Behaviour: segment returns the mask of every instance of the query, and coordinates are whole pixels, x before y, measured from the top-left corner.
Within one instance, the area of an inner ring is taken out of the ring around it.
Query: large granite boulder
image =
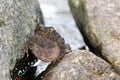
[[[120,74],[120,22],[119,24],[120,18],[120,1],[116,0],[112,1],[114,0],[69,0],[69,3],[71,10],[72,13],[77,25],[82,33],[84,37],[84,39],[87,45],[89,46],[90,50],[99,56],[103,57],[104,59],[110,63],[115,71]]]
[[[65,55],[61,62],[59,62],[59,64],[55,67],[48,71],[45,76],[40,76],[44,79],[42,80],[119,80],[120,78],[120,76],[118,74],[114,73],[114,72],[109,64],[105,61],[99,57],[96,56],[92,53],[86,50],[82,50],[78,51],[74,51]],[[39,78],[38,80],[40,80]]]
[[[0,79],[5,80],[10,80],[9,77],[9,70],[13,68],[13,65],[15,65],[16,58],[20,58],[22,54],[21,55],[22,51],[21,49],[23,44],[27,38],[27,35],[29,35],[33,33],[36,25],[36,21],[42,23],[43,23],[42,18],[42,17],[38,3],[38,1],[36,0],[0,0]]]

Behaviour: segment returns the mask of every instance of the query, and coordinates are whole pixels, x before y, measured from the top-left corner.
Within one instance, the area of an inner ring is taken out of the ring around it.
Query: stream
[[[41,7],[44,19],[45,24],[46,26],[50,26],[54,27],[57,32],[64,38],[66,43],[69,44],[70,44],[72,50],[76,50],[86,45],[85,44],[84,42],[81,34],[76,26],[76,25],[73,18],[71,13],[69,7],[67,0],[39,0],[40,7]]]

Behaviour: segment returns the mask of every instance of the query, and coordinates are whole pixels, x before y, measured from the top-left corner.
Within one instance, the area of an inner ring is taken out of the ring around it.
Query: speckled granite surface
[[[39,7],[37,0],[0,0],[0,79],[5,80],[9,80],[9,69],[12,69],[15,62],[16,58],[18,58],[22,55],[21,52],[22,51],[21,49],[23,44],[27,38],[27,35],[32,34],[36,25],[36,21],[37,17],[40,18],[40,10]],[[35,13],[38,12],[39,12],[39,13]]]

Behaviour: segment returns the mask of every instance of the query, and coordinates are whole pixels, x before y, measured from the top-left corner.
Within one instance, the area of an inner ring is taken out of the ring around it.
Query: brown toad
[[[54,61],[62,57],[63,57],[64,54],[72,51],[71,50],[71,49],[69,45],[67,44],[65,44],[65,42],[63,38],[55,31],[53,27],[45,27],[39,24],[36,26],[35,32],[34,30],[34,34],[33,36],[29,38],[30,39],[26,41],[24,49],[25,52],[28,53],[28,49],[31,49],[32,53],[39,59],[43,61],[48,62]]]

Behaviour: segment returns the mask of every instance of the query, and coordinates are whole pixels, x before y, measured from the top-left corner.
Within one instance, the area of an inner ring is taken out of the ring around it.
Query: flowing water
[[[70,12],[70,11],[67,0],[39,0],[40,6],[42,10],[45,23],[46,26],[50,26],[54,27],[61,36],[64,37],[64,38],[66,42],[66,43],[70,44],[70,45],[72,49],[73,50],[77,50],[79,48],[83,47],[85,44],[82,37],[80,32],[78,30],[75,23],[73,18]]]

